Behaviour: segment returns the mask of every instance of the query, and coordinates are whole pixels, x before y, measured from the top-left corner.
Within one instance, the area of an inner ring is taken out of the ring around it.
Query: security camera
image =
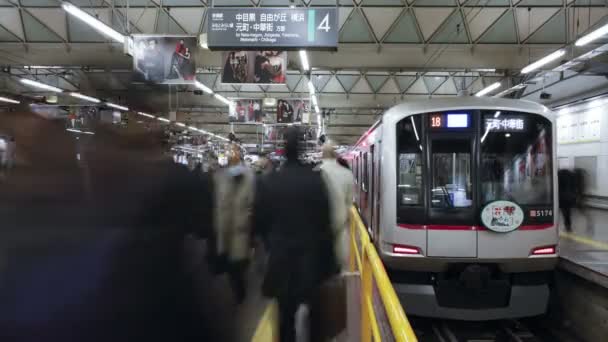
[[[540,99],[545,100],[547,100],[551,99],[552,95],[552,94],[545,92],[541,92],[540,97]]]

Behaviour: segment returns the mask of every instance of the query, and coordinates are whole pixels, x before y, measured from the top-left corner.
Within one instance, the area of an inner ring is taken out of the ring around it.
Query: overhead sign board
[[[259,50],[266,47],[274,49],[337,49],[338,41],[338,13],[336,8],[310,8],[306,9],[292,8],[211,8],[209,11],[207,33],[207,44],[210,49],[252,49]]]

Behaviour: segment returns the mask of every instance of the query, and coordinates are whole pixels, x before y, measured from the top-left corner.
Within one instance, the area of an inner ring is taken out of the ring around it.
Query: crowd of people
[[[207,341],[234,341],[233,332],[239,328],[226,305],[262,294],[279,302],[281,341],[295,341],[294,314],[301,304],[309,305],[310,341],[322,341],[319,315],[321,286],[338,274],[345,258],[345,246],[339,242],[345,233],[349,194],[349,170],[338,165],[330,147],[325,148],[325,158],[319,171],[298,161],[299,134],[296,127],[286,132],[286,161],[277,172],[270,164],[258,174],[244,165],[238,149],[233,149],[228,166],[211,172],[193,172],[174,162],[162,142],[163,134],[142,125],[114,126],[101,123],[93,128],[96,135],[78,139],[65,131],[65,123],[49,121],[30,113],[4,113],[0,126],[0,133],[16,139],[15,162],[0,184],[0,207],[4,224],[0,237],[0,339],[10,341],[60,340],[65,341],[130,341],[134,340]],[[263,284],[253,294],[245,271],[251,268],[254,251],[264,250]],[[231,292],[213,285],[228,274]]]
[[[250,264],[254,248],[262,248],[267,256],[261,292],[265,296],[278,301],[281,341],[295,341],[295,315],[300,305],[308,305],[310,330],[308,334],[311,341],[321,341],[325,338],[320,320],[322,284],[338,274],[347,262],[347,244],[346,233],[349,209],[352,202],[353,177],[348,167],[340,164],[332,146],[323,146],[323,162],[316,170],[301,162],[298,154],[299,130],[295,127],[286,131],[285,162],[278,171],[268,162],[256,172],[244,165],[239,148],[235,147],[230,151],[229,165],[213,174],[214,205],[212,246],[209,250],[208,259],[215,272],[226,272],[229,276],[234,296],[239,304],[246,298],[246,271]]]

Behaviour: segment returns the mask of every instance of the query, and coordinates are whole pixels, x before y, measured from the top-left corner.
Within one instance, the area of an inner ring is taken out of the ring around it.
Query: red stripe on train
[[[399,223],[398,227],[406,229],[417,230],[441,230],[464,231],[482,231],[489,230],[485,227],[481,226],[455,225],[432,225],[410,224],[405,224]],[[552,224],[539,224],[535,225],[525,225],[521,226],[516,230],[541,230],[550,228],[555,226]]]

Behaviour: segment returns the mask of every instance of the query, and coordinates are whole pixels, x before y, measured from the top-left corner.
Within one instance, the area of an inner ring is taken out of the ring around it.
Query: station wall
[[[604,176],[608,173],[608,121],[606,117],[608,110],[608,96],[557,108],[557,155],[559,168],[580,168],[586,171],[587,176],[585,193],[588,195],[608,198],[608,177]]]

